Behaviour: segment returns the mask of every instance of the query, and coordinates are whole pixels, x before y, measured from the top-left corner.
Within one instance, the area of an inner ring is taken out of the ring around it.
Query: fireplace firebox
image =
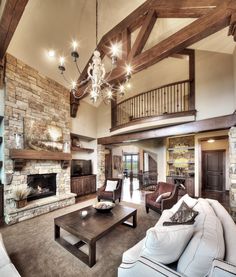
[[[31,192],[27,198],[28,201],[34,200],[42,198],[51,196],[56,195],[56,173],[52,173],[48,174],[38,174],[28,175],[27,178],[27,186],[31,188]]]

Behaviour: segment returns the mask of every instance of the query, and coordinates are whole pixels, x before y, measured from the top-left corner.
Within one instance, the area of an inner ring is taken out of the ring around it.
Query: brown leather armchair
[[[145,195],[145,202],[146,210],[147,214],[149,212],[149,208],[159,213],[162,213],[163,210],[171,208],[177,201],[178,199],[178,188],[176,184],[172,184],[163,182],[158,182],[156,186],[156,188],[154,192]],[[156,202],[157,197],[166,192],[171,192],[171,195],[167,198],[163,198],[160,202]]]
[[[105,180],[105,184],[101,187],[98,189],[97,194],[97,198],[99,202],[102,199],[108,200],[112,200],[114,203],[118,198],[120,203],[121,197],[122,184],[123,180],[118,178],[110,178]],[[107,180],[116,181],[117,181],[117,185],[115,190],[113,191],[105,191],[106,187]]]

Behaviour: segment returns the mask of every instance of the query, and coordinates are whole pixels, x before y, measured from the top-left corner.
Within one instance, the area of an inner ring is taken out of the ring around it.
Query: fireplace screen
[[[40,174],[28,175],[27,178],[27,186],[31,188],[31,192],[27,198],[28,200],[29,201],[54,195],[56,194],[56,174],[54,173],[50,173],[52,174]]]

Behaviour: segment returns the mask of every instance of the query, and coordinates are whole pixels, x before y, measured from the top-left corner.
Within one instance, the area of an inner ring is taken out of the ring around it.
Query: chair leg
[[[100,202],[100,198],[98,198],[98,202]]]
[[[121,198],[119,198],[119,203],[121,200]]]
[[[146,206],[146,213],[149,213],[149,207]]]

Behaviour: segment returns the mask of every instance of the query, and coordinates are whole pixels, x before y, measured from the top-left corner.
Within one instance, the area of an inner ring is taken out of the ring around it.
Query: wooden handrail
[[[134,120],[153,117],[168,114],[166,115],[181,113],[186,112],[191,110],[190,100],[191,80],[187,80],[179,81],[164,85],[155,89],[150,90],[131,97],[122,101],[112,106],[112,128],[114,128],[131,122]]]
[[[169,86],[176,85],[187,82],[191,82],[189,81],[191,80],[187,79],[186,80],[175,82],[164,85],[154,89],[143,92],[140,93],[125,99],[122,101],[117,103],[116,105],[122,104],[124,102],[133,98],[149,92],[164,88]]]

